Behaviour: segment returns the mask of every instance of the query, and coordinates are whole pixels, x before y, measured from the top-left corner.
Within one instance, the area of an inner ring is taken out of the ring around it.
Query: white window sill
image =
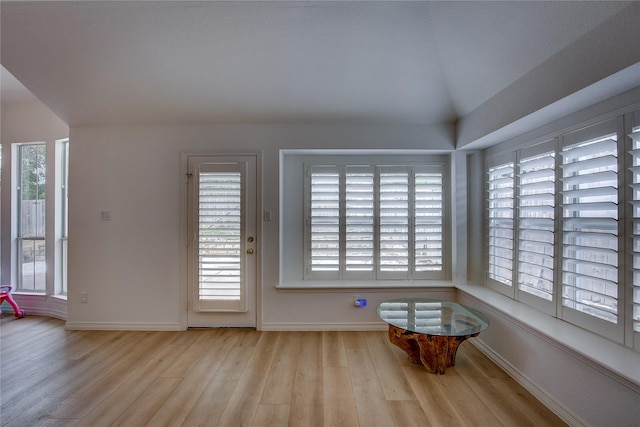
[[[32,292],[18,291],[12,291],[11,294],[14,295],[18,295],[22,297],[26,296],[27,297],[31,298],[32,297],[38,297],[44,299],[51,297],[50,298],[56,299],[67,302],[67,297],[68,296],[59,294],[53,295],[48,295],[45,293]]]
[[[552,341],[557,345],[566,347],[585,358],[627,380],[640,387],[640,353],[634,350],[561,320],[545,314],[521,303],[482,286],[464,285],[458,285],[457,289],[493,307]]]
[[[34,292],[22,291],[18,291],[12,290],[11,293],[12,295],[16,295],[34,297],[40,297],[45,298],[47,297],[46,293],[42,292]]]

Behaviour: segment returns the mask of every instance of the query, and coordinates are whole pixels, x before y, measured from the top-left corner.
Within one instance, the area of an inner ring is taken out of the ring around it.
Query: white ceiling
[[[586,2],[486,2],[347,2],[239,2],[130,2],[19,2],[1,1],[1,64],[68,125],[150,123],[207,123],[322,122],[431,124],[454,121],[464,116],[626,7],[628,3],[604,1]],[[2,75],[2,99],[16,99],[16,88],[4,71]]]

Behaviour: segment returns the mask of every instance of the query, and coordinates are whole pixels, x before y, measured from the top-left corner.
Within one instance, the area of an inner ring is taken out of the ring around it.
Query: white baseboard
[[[41,295],[12,294],[19,306],[21,310],[25,311],[26,316],[43,316],[50,317],[62,320],[67,320],[67,304],[65,300],[55,297],[48,297]],[[13,309],[6,300],[1,306],[3,315],[14,315]]]
[[[260,330],[265,331],[386,331],[388,327],[387,323],[377,322],[363,322],[359,323],[262,323]],[[178,323],[136,323],[114,322],[67,322],[64,329],[71,330],[120,330],[143,331],[179,331],[185,329]]]
[[[386,323],[378,322],[342,323],[273,323],[263,322],[259,330],[268,331],[384,331],[388,329],[388,325]]]
[[[136,322],[132,323],[118,322],[68,322],[64,325],[66,330],[112,330],[135,331],[180,331],[185,329],[178,323],[170,323],[154,322],[150,323]]]
[[[53,308],[41,308],[25,307],[24,305],[20,305],[20,308],[26,312],[25,316],[42,316],[55,318],[61,320],[66,320],[66,313],[64,310],[60,310]],[[3,304],[2,310],[3,316],[14,316],[13,308],[9,307],[8,310]]]

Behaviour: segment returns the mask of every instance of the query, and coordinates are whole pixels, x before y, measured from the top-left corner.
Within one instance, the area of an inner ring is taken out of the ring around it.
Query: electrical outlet
[[[356,307],[365,307],[367,304],[367,300],[364,298],[360,296],[357,295],[353,297],[354,305]]]
[[[80,295],[80,303],[85,304],[89,303],[88,302],[88,293],[86,292],[81,292]]]

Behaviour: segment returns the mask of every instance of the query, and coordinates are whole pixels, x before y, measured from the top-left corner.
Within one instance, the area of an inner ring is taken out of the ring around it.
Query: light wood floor
[[[2,426],[238,426],[341,426],[423,427],[434,426],[561,426],[562,422],[467,341],[459,349],[456,366],[441,376],[433,375],[410,363],[402,351],[389,343],[385,332],[261,332],[239,329],[199,329],[177,332],[66,331],[61,320],[32,316],[18,319],[6,314],[1,321],[1,422]]]

